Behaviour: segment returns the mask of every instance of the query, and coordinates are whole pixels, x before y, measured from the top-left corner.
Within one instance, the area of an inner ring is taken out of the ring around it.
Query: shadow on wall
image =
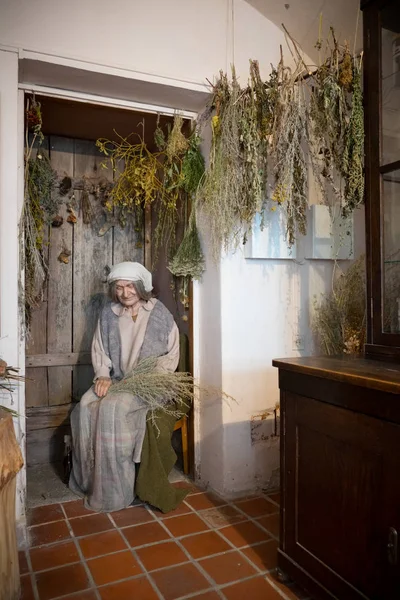
[[[275,491],[279,486],[279,446],[280,442],[279,421],[279,412],[272,409],[255,414],[247,420],[221,425],[215,422],[213,430],[209,426],[207,435],[202,436],[200,450],[201,454],[200,473],[200,479],[201,483],[227,498],[234,498],[244,494],[260,491]],[[202,407],[203,419],[207,420],[207,407]]]

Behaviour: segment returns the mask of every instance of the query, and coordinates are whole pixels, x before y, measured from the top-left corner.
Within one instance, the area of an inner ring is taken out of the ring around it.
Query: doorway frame
[[[19,82],[18,87],[18,100],[19,142],[19,191],[18,195],[19,217],[20,219],[24,198],[24,121],[26,94],[36,93],[41,96],[67,100],[93,105],[116,108],[151,114],[158,114],[172,117],[177,111],[185,119],[193,121],[197,118],[199,112],[182,109],[178,106],[174,107],[152,104],[93,94],[86,92],[59,88],[30,83]],[[198,295],[198,281],[190,287],[189,345],[190,351],[190,363],[191,371],[196,378],[198,374],[198,311],[196,306]],[[197,407],[192,408],[189,427],[190,433],[189,456],[190,454],[191,475],[196,479],[199,475],[200,452],[199,441],[200,422],[199,424],[200,413]],[[26,353],[26,341],[25,336],[20,336],[19,350],[20,366],[21,370],[25,373]],[[22,420],[24,420],[26,408],[25,388],[21,387],[19,394],[19,406],[23,408]],[[24,332],[24,315],[20,313],[20,330]],[[24,271],[21,263],[19,273],[21,285],[23,284]],[[23,481],[26,499],[26,472],[24,468]],[[24,457],[26,457],[26,436],[24,442]]]

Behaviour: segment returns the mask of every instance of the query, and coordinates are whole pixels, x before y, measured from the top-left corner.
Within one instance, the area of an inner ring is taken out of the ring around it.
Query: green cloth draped
[[[174,416],[165,414],[161,409],[155,412],[156,426],[149,419],[146,424],[146,431],[141,454],[141,460],[135,487],[136,494],[142,501],[148,503],[166,513],[172,511],[181,503],[188,493],[185,489],[175,487],[169,482],[168,477],[176,462],[177,456],[171,444],[171,440],[176,420]],[[180,334],[180,359],[178,370],[182,372],[188,371],[189,364],[188,355],[188,339],[186,335]]]

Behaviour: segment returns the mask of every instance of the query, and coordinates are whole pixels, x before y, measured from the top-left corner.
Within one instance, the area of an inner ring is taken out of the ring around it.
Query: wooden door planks
[[[118,224],[114,227],[112,232],[113,240],[113,258],[112,263],[117,264],[121,262],[130,261],[144,263],[145,248],[144,233],[144,222],[141,226],[142,232],[137,231],[137,223],[132,219],[128,219],[128,221],[124,228],[121,228]],[[114,181],[116,181],[120,173],[123,172],[125,162],[121,160],[116,165],[116,170],[114,174]]]
[[[106,267],[112,265],[112,228],[102,237],[98,236],[97,223],[84,224],[81,212],[81,203],[82,191],[75,192],[79,202],[80,214],[77,222],[74,226],[73,295],[73,352],[86,352],[90,349],[98,315],[95,301],[98,294],[103,294],[107,293],[106,274]],[[86,177],[89,185],[90,179],[102,177],[106,179],[112,179],[112,171],[101,168],[102,156],[96,148],[94,141],[76,140],[74,158],[74,177]],[[93,368],[86,366],[75,366],[73,372],[73,397],[77,399],[90,387],[93,379]]]
[[[64,219],[64,225],[59,228],[52,228],[49,251],[49,293],[48,316],[48,335],[47,354],[57,354],[65,352],[71,352],[72,334],[72,308],[71,304],[72,288],[72,259],[67,265],[58,260],[60,253],[64,250],[72,251],[73,243],[73,227],[66,222],[68,215],[64,201],[60,208],[60,214]],[[48,369],[49,393],[49,405],[64,404],[71,401],[72,379],[70,366],[61,366]],[[72,176],[74,149],[73,140],[52,136],[50,140],[50,152],[51,164],[59,177]]]
[[[144,252],[143,243],[138,247],[138,236],[133,223],[130,220],[123,229],[118,226],[114,227],[113,236],[113,264],[116,264],[120,262],[129,261],[144,263]]]

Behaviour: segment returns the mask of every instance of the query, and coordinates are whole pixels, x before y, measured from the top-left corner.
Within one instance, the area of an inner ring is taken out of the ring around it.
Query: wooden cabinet
[[[400,258],[400,0],[362,0],[364,39],[365,156],[367,271],[367,330],[366,359],[312,358],[276,360],[273,364],[278,367],[281,396],[281,535],[278,561],[281,571],[300,583],[318,600],[398,600],[400,596],[400,439]]]
[[[280,569],[305,587],[316,599],[327,600],[398,600],[400,596],[400,544],[397,540],[397,531],[400,537],[400,373],[390,365],[376,361],[356,359],[304,358],[273,361],[278,368],[281,393],[281,489],[282,493],[281,538],[278,561]]]

